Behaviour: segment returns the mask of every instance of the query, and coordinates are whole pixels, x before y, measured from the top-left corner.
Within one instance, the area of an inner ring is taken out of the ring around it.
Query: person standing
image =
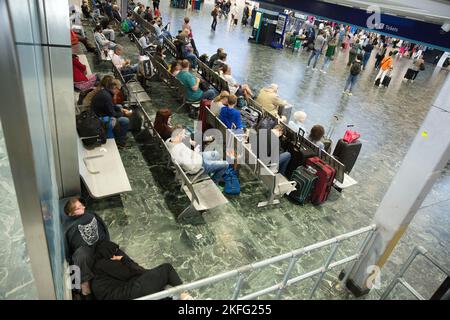
[[[380,64],[380,70],[375,80],[375,84],[377,80],[380,79],[378,86],[381,87],[384,79],[389,70],[392,69],[393,59],[392,57],[394,53],[394,51],[390,51],[388,56],[383,59]]]
[[[159,6],[160,0],[153,0],[153,5],[154,11],[157,10],[159,11]]]
[[[354,61],[356,57],[360,52],[361,48],[359,39],[356,39],[351,46],[351,48],[349,52],[349,59],[347,65],[348,66],[350,66]]]
[[[313,65],[313,69],[315,70],[318,59],[321,53],[325,43],[325,39],[323,35],[323,31],[320,31],[318,36],[315,41],[314,44],[313,50],[309,59],[308,62],[307,68],[309,68],[311,61],[314,57],[315,60]]]
[[[337,37],[335,36],[336,37],[332,38],[328,44],[327,50],[326,50],[324,62],[320,70],[321,72],[325,74],[327,69],[328,69],[329,64],[333,58],[334,56],[338,41]]]
[[[404,77],[403,81],[411,80],[411,83],[413,83],[417,76],[420,71],[425,69],[423,55],[419,57],[417,58],[419,59],[414,60],[410,69],[409,69],[408,70]],[[413,72],[409,80],[407,77],[407,73],[411,68],[412,72]]]
[[[363,70],[365,70],[365,68],[373,50],[373,45],[370,41],[364,48],[364,52],[362,64]]]
[[[350,73],[347,79],[347,80],[343,93],[347,93],[350,97],[352,94],[352,90],[354,86],[361,71],[361,61],[363,57],[360,53],[355,59],[350,69]],[[348,87],[348,92],[347,90]]]
[[[231,25],[237,25],[239,17],[239,13],[236,2],[233,6],[233,8],[231,10]]]
[[[212,26],[211,24],[211,29],[215,31],[216,30],[217,22],[217,18],[220,11],[220,9],[218,5],[216,5],[213,10],[212,9],[211,16],[213,17]]]
[[[376,58],[375,67],[376,69],[379,68],[381,62],[384,58],[386,54],[387,48],[387,44],[384,43],[380,48],[377,53]]]
[[[247,3],[246,5],[245,3],[245,6],[243,12],[242,24],[243,26],[247,26],[248,22],[248,19],[250,14],[250,10]]]

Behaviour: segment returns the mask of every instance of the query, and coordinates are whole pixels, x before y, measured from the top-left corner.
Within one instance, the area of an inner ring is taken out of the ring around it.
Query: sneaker
[[[328,73],[324,70],[319,70],[324,74]]]
[[[350,96],[352,96],[352,93],[350,92],[346,93]]]
[[[378,87],[382,87],[382,86],[381,82],[378,86]]]
[[[316,71],[317,70],[314,66],[312,69],[312,70]]]
[[[411,83],[415,82],[413,81],[415,80],[411,80]]]
[[[348,92],[345,90],[341,93],[346,94]]]
[[[305,67],[308,69],[311,67],[308,65]]]

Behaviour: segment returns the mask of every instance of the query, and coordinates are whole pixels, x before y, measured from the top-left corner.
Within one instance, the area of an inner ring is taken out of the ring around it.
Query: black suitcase
[[[383,80],[382,84],[383,86],[388,87],[390,83],[391,79],[391,77],[386,75]]]
[[[404,77],[405,78],[409,80],[411,80],[415,72],[415,71],[410,68],[409,68],[406,73]]]
[[[318,155],[315,152],[301,145],[298,140],[292,141],[288,143],[287,148],[291,155],[291,158],[287,167],[286,172],[286,177],[291,178],[292,173],[300,166],[304,166],[308,158],[313,157]],[[304,135],[304,130],[300,129],[297,135]]]
[[[293,172],[290,180],[296,182],[296,190],[289,193],[289,197],[299,204],[303,204],[310,199],[311,194],[314,189],[316,181],[318,180],[318,176],[317,176],[315,171],[312,167],[307,168],[303,166],[300,166]]]
[[[352,169],[357,159],[361,149],[362,143],[358,140],[350,144],[340,139],[337,143],[333,153],[333,156],[342,163],[344,164],[346,173],[349,173]]]

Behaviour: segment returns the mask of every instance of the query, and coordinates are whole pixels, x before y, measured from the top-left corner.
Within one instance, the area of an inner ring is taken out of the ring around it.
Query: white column
[[[375,215],[374,220],[378,228],[373,243],[369,246],[366,255],[350,272],[349,281],[346,286],[357,295],[368,293],[367,280],[369,276],[366,270],[371,266],[375,265],[381,268],[385,263],[416,213],[438,177],[450,158],[450,79],[448,75],[446,80],[415,138],[403,162],[382,201]]]

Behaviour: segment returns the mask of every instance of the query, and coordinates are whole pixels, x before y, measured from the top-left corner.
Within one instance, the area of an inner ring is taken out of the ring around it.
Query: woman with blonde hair
[[[228,91],[222,91],[213,101],[210,109],[212,113],[216,116],[218,116],[222,107],[226,104],[228,103],[228,98],[230,94]]]

